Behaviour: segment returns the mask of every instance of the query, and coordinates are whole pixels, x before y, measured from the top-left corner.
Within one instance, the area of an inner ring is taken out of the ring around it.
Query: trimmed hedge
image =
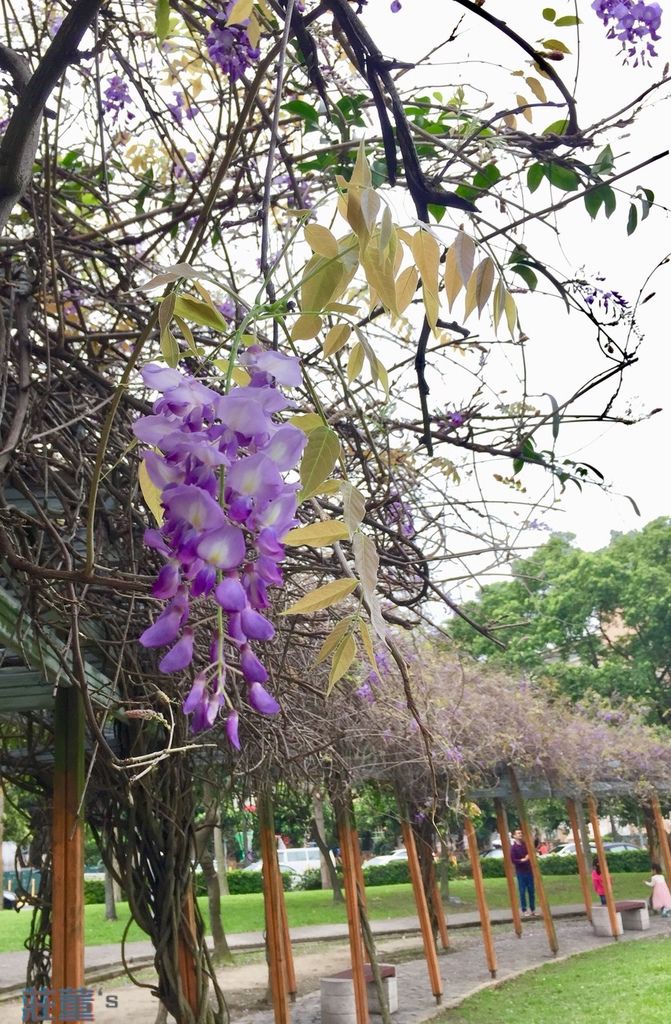
[[[105,884],[103,880],[84,880],[84,901],[86,905],[95,904],[105,904]]]
[[[261,871],[229,870],[227,876],[229,891],[230,895],[237,895],[263,892],[263,877]],[[196,896],[207,895],[206,880],[201,872],[196,877]],[[289,873],[282,872],[283,887],[286,892],[291,889],[293,876]]]
[[[410,881],[410,875],[407,861],[400,860],[395,862],[390,862],[385,865],[375,865],[363,871],[364,879],[366,886],[373,886],[406,883]]]
[[[625,851],[607,854],[607,861],[610,871],[614,873],[625,873],[644,872],[650,870],[650,860],[647,850]],[[578,873],[577,859],[575,855],[558,856],[550,854],[539,858],[541,873],[545,875],[573,875]],[[503,858],[484,858],[480,860],[484,878],[501,878],[505,876]],[[470,875],[470,868],[462,873]]]

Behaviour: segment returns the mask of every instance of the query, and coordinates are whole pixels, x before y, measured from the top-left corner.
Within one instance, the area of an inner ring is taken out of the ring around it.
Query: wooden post
[[[440,887],[436,879],[433,888],[433,896],[442,949],[449,949],[449,940],[447,920],[447,916],[443,905]]]
[[[189,890],[185,895],[178,939],[177,955],[181,989],[184,998],[196,1017],[198,1016],[198,980],[194,954],[196,930],[194,900],[193,892]]]
[[[346,806],[340,798],[334,800],[344,877],[347,917],[357,1024],[368,1024],[369,1019],[361,931],[357,890],[357,875],[349,816]]]
[[[257,800],[257,808],[263,868],[265,921],[266,925],[266,945],[275,1024],[290,1024],[290,1016],[281,911],[282,894],[278,893],[279,869],[277,863],[276,844],[270,792],[265,787],[259,794]]]
[[[278,898],[283,946],[283,957],[285,966],[288,994],[292,1003],[296,1001],[297,989],[297,982],[287,914],[286,901],[282,876],[277,856],[276,844],[274,844],[275,854],[273,858],[273,868],[276,875],[276,890]]]
[[[661,863],[661,855],[653,813],[651,807],[643,805],[644,824],[648,843],[648,850],[651,862]]]
[[[605,893],[609,919],[613,937],[616,942],[618,938],[617,929],[617,913],[613,895],[611,879],[600,829],[597,803],[593,796],[588,796],[587,801],[588,812],[592,827]]]
[[[84,718],[81,694],[77,688],[59,686],[56,691],[54,712],[55,756],[53,784],[52,869],[52,902],[51,941],[52,963],[51,987],[58,992],[65,989],[82,989],[84,984],[84,820],[78,813],[83,793],[84,775]]]
[[[671,885],[671,850],[669,846],[669,840],[664,823],[660,805],[659,798],[655,795],[651,800],[651,806],[657,835],[661,858],[661,865],[667,880],[667,884]]]
[[[522,924],[521,913],[517,893],[514,867],[512,862],[507,813],[503,801],[499,798],[494,798],[494,804],[498,830],[501,840],[505,874],[515,933],[519,939],[522,934]]]
[[[464,821],[464,829],[466,836],[471,867],[482,930],[483,941],[488,968],[492,978],[496,978],[497,964],[490,918],[486,898],[475,829],[470,818],[466,817]]]
[[[416,848],[414,834],[410,823],[406,820],[401,820],[402,835],[408,856],[408,863],[422,936],[425,957],[432,991],[437,1004],[441,1004],[443,991],[442,983],[427,901],[423,885],[419,860]]]
[[[566,798],[566,804],[567,812],[574,840],[579,874],[586,914],[590,922],[592,921],[592,897],[590,883],[587,873],[585,852],[582,848],[582,842],[575,800],[571,798]]]
[[[550,905],[547,898],[535,848],[533,835],[529,821],[524,800],[513,767],[509,766],[509,776],[521,829],[531,865],[535,888],[543,914],[543,920],[550,949],[554,956],[558,951],[558,942]]]

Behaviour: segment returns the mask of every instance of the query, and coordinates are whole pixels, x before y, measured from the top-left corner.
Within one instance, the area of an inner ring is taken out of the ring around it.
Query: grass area
[[[671,940],[665,938],[616,944],[571,958],[561,963],[549,964],[494,989],[488,989],[468,999],[458,1008],[447,1012],[434,1019],[436,1024],[503,1024],[510,1022],[529,1024],[546,1024],[548,1018],[573,1024],[631,1024],[637,1020],[646,1024],[668,1024],[671,999],[671,974],[669,970]]]
[[[346,922],[345,905],[333,903],[330,892],[315,891],[305,892],[287,892],[287,912],[290,926]],[[261,893],[225,897],[222,901],[223,924],[229,934],[263,930],[263,897]],[[410,884],[370,887],[367,892],[370,917],[380,920],[411,915],[416,913]],[[105,921],[103,905],[86,906],[85,940],[88,946],[120,942],[128,917],[128,904],[120,903],[117,908],[119,921]],[[9,911],[0,912],[0,952],[19,950],[28,936],[31,913],[26,909],[19,914]],[[556,905],[582,902],[578,876],[549,876],[545,881],[550,903]],[[612,875],[616,898],[641,898],[648,895],[641,881],[649,876],[645,873],[624,873]],[[450,882],[450,895],[463,900],[462,906],[450,906],[448,912],[475,910],[474,888],[471,879]],[[490,908],[502,908],[508,905],[505,879],[487,879],[486,890]],[[146,936],[135,924],[128,931],[128,942],[136,941]],[[198,903],[204,918],[208,922],[206,898],[201,896]]]

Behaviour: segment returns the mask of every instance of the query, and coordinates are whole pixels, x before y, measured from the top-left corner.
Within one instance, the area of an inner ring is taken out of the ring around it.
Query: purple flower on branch
[[[645,3],[640,0],[594,0],[591,6],[608,30],[607,37],[619,40],[625,53],[625,63],[634,58],[634,65],[650,63],[650,58],[658,55],[652,43],[660,39],[658,31],[661,25],[662,9],[658,3]],[[648,41],[644,41],[646,37],[650,37]]]

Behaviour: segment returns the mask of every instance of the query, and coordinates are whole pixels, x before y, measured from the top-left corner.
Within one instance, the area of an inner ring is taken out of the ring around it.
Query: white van
[[[314,869],[319,870],[321,862],[319,849],[316,845],[310,847],[278,849],[277,854],[281,873],[285,872],[297,875],[303,875],[306,871]],[[261,859],[248,865],[242,870],[261,872],[263,864]]]

